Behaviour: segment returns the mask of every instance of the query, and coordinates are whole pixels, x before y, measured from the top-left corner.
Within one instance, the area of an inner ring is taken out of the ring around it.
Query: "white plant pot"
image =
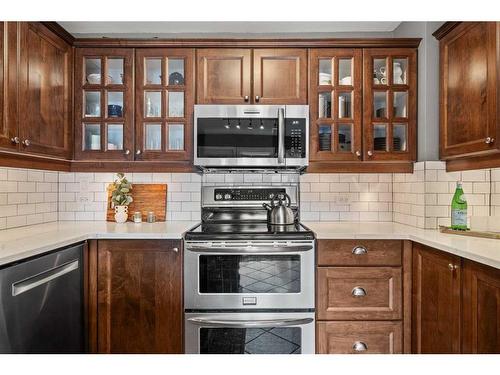
[[[120,205],[114,207],[115,213],[114,218],[115,216],[115,221],[118,223],[125,223],[128,219],[128,206]]]

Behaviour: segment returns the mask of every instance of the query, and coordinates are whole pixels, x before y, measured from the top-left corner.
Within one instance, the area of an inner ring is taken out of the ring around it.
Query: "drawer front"
[[[317,274],[318,279],[317,292],[317,315],[319,320],[391,320],[402,319],[402,291],[401,268],[381,267],[319,267]]]
[[[323,266],[362,266],[366,265],[373,266],[400,266],[403,242],[399,240],[318,240],[318,265]]]
[[[318,354],[398,354],[402,353],[402,322],[317,322],[317,341],[316,345]]]

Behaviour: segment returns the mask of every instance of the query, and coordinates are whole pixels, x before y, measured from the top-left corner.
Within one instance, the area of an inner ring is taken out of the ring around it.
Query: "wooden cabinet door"
[[[417,94],[417,50],[408,48],[375,48],[363,50],[364,79],[363,100],[363,108],[364,160],[371,161],[416,161]]]
[[[481,154],[498,151],[500,132],[500,127],[497,123],[497,109],[498,103],[497,90],[498,82],[497,58],[498,32],[500,24],[493,22],[464,22],[459,25],[440,40],[440,156],[445,159],[450,157],[468,154]]]
[[[98,314],[98,353],[183,353],[183,347],[182,256],[180,240],[98,240],[97,274]]]
[[[197,57],[197,75],[196,80],[197,104],[244,104],[250,102],[251,92],[251,49],[197,49],[196,53]]]
[[[253,102],[256,104],[307,104],[307,49],[255,49],[253,52]]]
[[[65,158],[71,158],[73,138],[72,125],[72,77],[73,59],[71,46],[40,23],[36,22],[21,23],[20,48],[19,82],[20,96],[19,94],[21,148],[24,152],[35,153]]]
[[[309,54],[310,79],[309,84],[309,102],[311,115],[310,150],[310,159],[316,161],[357,161],[362,159],[362,49],[310,49]]]
[[[500,270],[466,260],[464,261],[463,306],[463,326],[462,351],[465,353],[500,353]]]
[[[98,48],[82,48],[75,51],[75,89],[74,93],[75,103],[75,158],[82,160],[133,160],[134,134],[133,122],[134,116],[133,79],[134,53],[133,49]]]
[[[461,273],[461,258],[435,250],[419,244],[415,243],[413,253],[413,330],[412,335],[413,341],[412,346],[415,353],[429,354],[448,353],[455,354],[461,352]]]
[[[13,22],[0,22],[0,148],[15,150],[19,148],[19,138],[17,113],[17,28],[19,23]]]
[[[135,160],[191,161],[192,157],[194,90],[194,49],[140,49],[136,51],[136,132]]]

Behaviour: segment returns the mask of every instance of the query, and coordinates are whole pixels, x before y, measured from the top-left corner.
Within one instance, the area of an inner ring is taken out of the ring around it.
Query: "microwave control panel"
[[[250,188],[238,188],[232,189],[223,188],[219,189],[214,189],[214,200],[217,201],[267,201],[277,196],[283,199],[286,192],[285,188],[268,188],[264,189]]]
[[[306,119],[302,118],[286,118],[285,123],[285,157],[290,158],[306,158]]]

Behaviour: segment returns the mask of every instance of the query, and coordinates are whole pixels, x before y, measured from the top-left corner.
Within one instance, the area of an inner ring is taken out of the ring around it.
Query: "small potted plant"
[[[132,192],[132,185],[125,177],[123,173],[117,173],[117,178],[113,184],[114,189],[112,193],[111,199],[115,212],[114,218],[117,223],[125,223],[128,218],[128,206],[133,200],[131,190]]]

